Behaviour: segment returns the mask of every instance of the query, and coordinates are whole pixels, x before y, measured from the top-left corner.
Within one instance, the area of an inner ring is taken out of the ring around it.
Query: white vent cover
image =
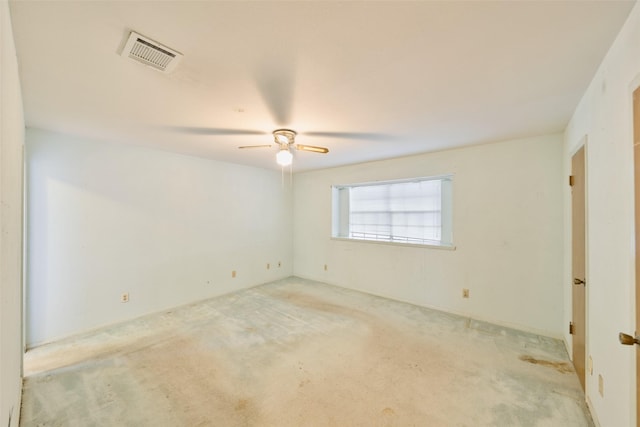
[[[176,51],[132,31],[125,45],[121,55],[124,57],[128,57],[160,71],[167,73],[172,71],[181,59],[183,55]]]

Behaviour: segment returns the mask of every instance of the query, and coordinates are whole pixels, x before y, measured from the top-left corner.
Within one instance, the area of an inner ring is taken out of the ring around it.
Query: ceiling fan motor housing
[[[295,131],[288,129],[278,129],[273,131],[275,142],[281,145],[286,145],[290,146],[294,144],[297,133]]]

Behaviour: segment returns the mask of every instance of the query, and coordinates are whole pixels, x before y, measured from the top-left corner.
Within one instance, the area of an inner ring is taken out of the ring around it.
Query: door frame
[[[634,252],[639,243],[635,241],[636,231],[636,217],[640,215],[636,208],[636,191],[635,178],[636,170],[640,165],[636,164],[635,155],[635,141],[636,137],[635,114],[635,104],[634,95],[636,91],[640,91],[640,74],[637,74],[631,81],[628,87],[628,97],[629,107],[628,119],[630,120],[629,137],[633,160],[632,169],[632,195],[634,199],[633,204],[633,218]],[[638,258],[636,253],[632,269],[632,283],[630,287],[630,299],[632,306],[632,313],[631,326],[628,330],[633,331],[634,335],[640,334],[640,283]],[[630,407],[630,419],[635,420],[636,425],[640,425],[640,348],[634,346],[635,355],[628,371],[633,375],[634,383],[631,392],[636,395],[632,397],[632,402],[635,402],[635,407]]]
[[[639,275],[640,269],[640,262],[638,256],[638,250],[640,244],[637,240],[640,214],[637,198],[640,193],[640,189],[637,188],[637,177],[640,166],[636,153],[636,138],[639,131],[640,133],[640,125],[636,124],[637,118],[636,102],[635,97],[636,93],[640,94],[640,75],[633,80],[629,89],[630,96],[631,142],[633,162],[632,170],[633,176],[633,217],[634,253],[633,283],[631,287],[632,298],[630,298],[633,304],[633,332],[634,336],[640,333],[640,279]],[[640,425],[640,348],[634,346],[634,354],[632,368],[628,371],[633,373],[634,385],[632,389],[635,395],[631,402],[635,402],[635,408],[632,408],[632,419],[636,419],[636,425]]]
[[[568,161],[569,165],[570,175],[573,175],[573,158],[582,149],[584,158],[583,161],[584,167],[583,174],[584,184],[583,188],[584,194],[584,245],[583,249],[584,253],[584,279],[586,283],[584,288],[584,378],[579,381],[584,383],[585,398],[588,402],[589,377],[592,375],[591,368],[592,364],[589,355],[589,314],[588,310],[589,304],[589,295],[588,251],[588,196],[588,176],[587,172],[588,168],[588,136],[584,135],[570,153]],[[570,292],[569,290],[570,302],[571,322],[575,321],[574,312],[574,287],[576,286],[573,282],[575,275],[573,263],[573,199],[572,190],[570,187],[569,194],[569,242],[569,280]],[[569,355],[575,366],[574,351],[575,353],[573,334],[572,335]]]

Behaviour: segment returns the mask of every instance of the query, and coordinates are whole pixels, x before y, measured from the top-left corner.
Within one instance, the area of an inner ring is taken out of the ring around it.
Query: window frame
[[[453,242],[453,186],[454,174],[445,174],[441,175],[408,178],[335,185],[331,185],[332,195],[331,240],[371,243],[386,245],[430,248],[452,250],[456,248]],[[349,191],[343,190],[360,187],[399,184],[413,182],[435,181],[441,181],[441,237],[440,244],[433,240],[426,244],[424,239],[419,243],[413,243],[404,241],[380,240],[350,237],[350,200]],[[448,240],[443,237],[448,235]]]

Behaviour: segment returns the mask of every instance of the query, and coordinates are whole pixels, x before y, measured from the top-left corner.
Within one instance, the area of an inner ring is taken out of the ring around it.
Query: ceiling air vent
[[[132,31],[129,36],[121,55],[133,59],[157,70],[167,73],[173,70],[181,59],[183,55],[176,51]]]

